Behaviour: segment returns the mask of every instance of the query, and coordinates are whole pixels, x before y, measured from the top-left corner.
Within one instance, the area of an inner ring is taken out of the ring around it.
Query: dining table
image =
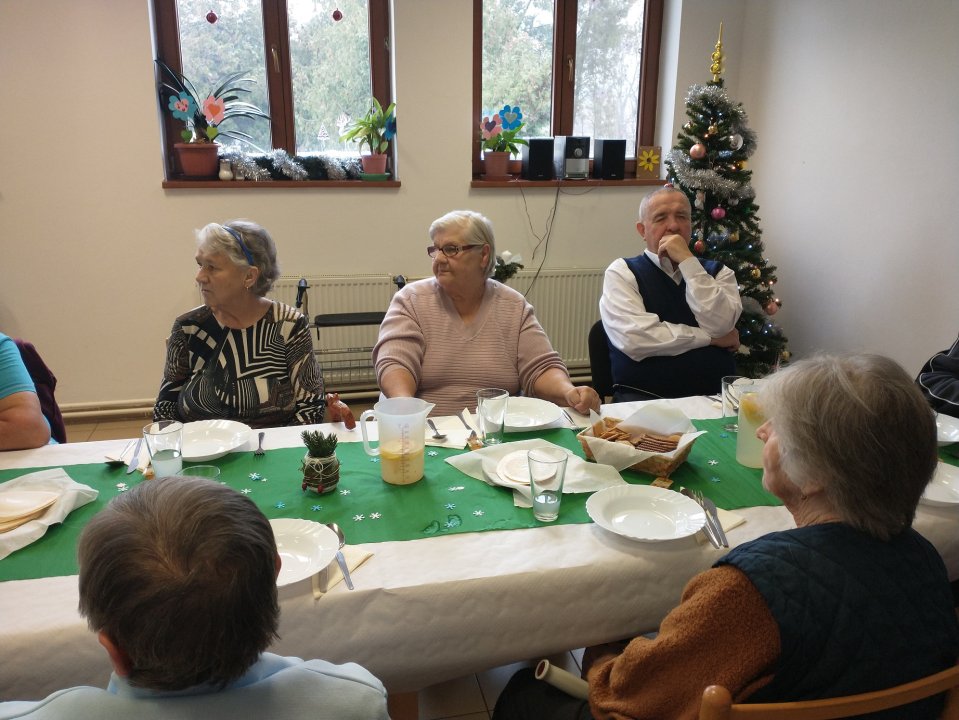
[[[564,495],[559,521],[541,524],[528,508],[516,507],[510,490],[473,479],[446,461],[469,450],[427,446],[424,479],[407,487],[384,484],[376,460],[364,452],[359,429],[347,430],[343,423],[326,423],[309,428],[337,433],[341,476],[335,491],[321,496],[302,488],[303,426],[264,429],[264,456],[255,456],[256,439],[211,462],[221,468],[220,480],[248,495],[271,518],[300,518],[324,524],[335,522],[345,531],[348,551],[370,556],[352,571],[353,590],[339,582],[320,594],[312,577],[279,587],[281,617],[278,638],[269,650],[282,655],[359,663],[380,678],[391,693],[411,693],[430,685],[507,664],[655,631],[664,615],[677,604],[686,583],[729,551],[706,542],[702,532],[660,542],[641,542],[604,529],[591,520],[586,504],[588,493]],[[51,445],[32,450],[0,453],[0,484],[44,468],[62,468],[73,480],[98,490],[97,500],[77,509],[39,539],[0,561],[0,700],[36,700],[62,688],[80,685],[105,686],[110,674],[109,660],[79,612],[75,543],[84,523],[113,497],[145,479],[103,459],[122,450],[124,440]],[[621,417],[658,403],[684,412],[701,431],[686,461],[671,475],[672,481],[701,492],[741,521],[726,532],[730,548],[770,532],[795,527],[791,514],[761,486],[762,470],[744,467],[735,461],[736,434],[723,428],[719,403],[705,396],[602,406],[603,414]],[[919,505],[914,525],[939,550],[951,581],[959,579],[959,506]],[[584,457],[577,433],[585,418],[566,412],[543,428],[506,434],[507,443],[532,438],[558,444]],[[650,485],[653,476],[627,470],[621,475],[629,484]]]

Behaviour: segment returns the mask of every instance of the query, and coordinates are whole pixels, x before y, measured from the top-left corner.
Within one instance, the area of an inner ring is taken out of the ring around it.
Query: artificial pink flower
[[[203,112],[207,122],[215,126],[224,120],[225,104],[224,100],[209,96],[203,103]]]

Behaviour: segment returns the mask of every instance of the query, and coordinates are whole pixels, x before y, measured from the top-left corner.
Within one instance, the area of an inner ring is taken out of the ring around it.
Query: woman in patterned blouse
[[[209,223],[197,233],[197,281],[204,304],[176,318],[169,338],[163,379],[154,408],[154,419],[173,419],[185,422],[207,419],[232,419],[257,427],[321,423],[325,407],[322,373],[314,355],[306,317],[292,307],[265,297],[279,275],[275,244],[267,231],[252,221],[236,220],[223,224]]]

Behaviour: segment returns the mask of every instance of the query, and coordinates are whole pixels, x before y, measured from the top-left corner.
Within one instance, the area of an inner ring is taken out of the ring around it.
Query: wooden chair
[[[898,707],[945,692],[945,704],[939,720],[959,720],[959,665],[921,679],[884,690],[843,697],[807,701],[759,704],[733,704],[729,691],[722,686],[714,685],[705,688],[698,720],[747,720],[751,718],[768,718],[778,720],[830,720],[834,718],[844,718]]]

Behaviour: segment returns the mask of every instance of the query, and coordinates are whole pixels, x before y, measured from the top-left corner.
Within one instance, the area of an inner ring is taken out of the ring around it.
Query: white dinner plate
[[[242,446],[248,441],[252,429],[247,425],[239,422],[227,420],[206,420],[187,423],[183,427],[182,450],[182,459],[186,462],[198,462],[217,459]]]
[[[959,420],[951,416],[944,414],[938,414],[936,418],[938,443],[941,446],[959,442]]]
[[[562,412],[561,408],[551,402],[536,398],[522,397],[509,397],[507,403],[507,410],[505,420],[505,431],[509,432],[526,431],[541,429],[560,419]]]
[[[690,536],[703,528],[706,522],[705,512],[699,504],[677,492],[653,486],[626,485],[607,488],[594,493],[586,502],[587,512],[597,525],[611,532],[636,540],[647,542],[665,541]]]
[[[509,454],[503,457],[496,466],[496,473],[499,477],[514,483],[525,485],[530,485],[530,478],[528,464],[527,450],[520,450]]]
[[[334,558],[339,546],[337,535],[328,527],[319,523],[303,519],[281,518],[270,520],[281,559],[281,568],[277,581],[277,586],[284,586],[308,578],[327,567]]]
[[[34,516],[54,504],[60,496],[57,492],[34,490],[11,490],[4,492],[0,492],[0,523],[5,524],[29,516]]]
[[[959,467],[945,463],[939,462],[933,477],[920,499],[920,503],[937,506],[952,506],[959,505]]]

